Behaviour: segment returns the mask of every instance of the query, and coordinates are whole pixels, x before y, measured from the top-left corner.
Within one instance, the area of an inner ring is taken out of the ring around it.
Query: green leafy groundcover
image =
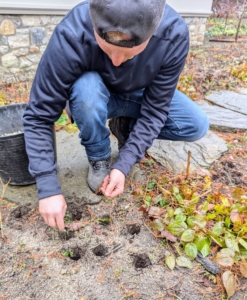
[[[226,195],[221,193],[222,186],[217,189],[212,188],[212,183],[209,176],[200,177],[196,176],[196,179],[183,180],[182,176],[177,176],[176,180],[171,184],[169,177],[153,174],[150,179],[147,185],[136,188],[133,193],[138,198],[142,200],[143,204],[140,209],[148,218],[149,222],[149,226],[153,229],[153,233],[160,238],[166,238],[173,250],[165,259],[166,265],[172,270],[176,264],[183,267],[192,268],[191,260],[194,260],[199,252],[205,257],[210,254],[212,246],[217,249],[217,254],[212,258],[220,267],[232,267],[234,264],[240,267],[241,275],[247,278],[247,265],[245,261],[247,257],[247,198],[245,190],[240,188],[236,188]],[[222,276],[222,281],[227,291],[230,290],[228,296],[232,293],[232,289],[235,283],[231,281],[233,273],[227,271]],[[231,283],[230,287],[224,282]]]

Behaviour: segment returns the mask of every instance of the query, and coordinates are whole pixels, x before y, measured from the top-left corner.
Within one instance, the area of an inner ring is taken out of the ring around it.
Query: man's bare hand
[[[60,230],[64,230],[64,217],[66,212],[67,206],[67,205],[63,196],[63,195],[59,194],[61,195],[57,195],[42,199],[39,202],[39,211],[42,216],[47,224],[52,227],[56,227]]]
[[[109,176],[106,176],[100,189],[100,190],[104,195],[106,197],[110,199],[115,197],[118,195],[123,193],[124,192],[125,176],[122,172],[117,169],[112,169]]]

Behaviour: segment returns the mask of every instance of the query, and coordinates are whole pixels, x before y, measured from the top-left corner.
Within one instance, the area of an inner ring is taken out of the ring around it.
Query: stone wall
[[[190,32],[190,36],[191,46],[198,46],[203,44],[204,39],[206,30],[206,26],[207,18],[203,17],[200,18],[196,17],[191,18],[187,17],[184,17],[184,19],[186,23],[188,26]]]
[[[41,57],[45,49],[51,35],[56,25],[59,23],[63,16],[33,15],[0,15],[0,83],[6,83],[32,80]],[[199,45],[203,43],[206,25],[206,18],[190,18],[184,17],[185,20],[189,28],[191,36],[191,45]]]

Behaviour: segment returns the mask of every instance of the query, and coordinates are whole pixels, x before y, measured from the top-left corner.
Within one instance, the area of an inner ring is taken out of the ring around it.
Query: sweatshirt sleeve
[[[176,88],[180,74],[184,66],[189,48],[189,35],[187,25],[184,34],[180,35],[176,42],[172,44],[171,48],[164,58],[162,67],[153,81],[145,90],[143,96],[143,101],[141,107],[141,117],[137,119],[133,129],[127,141],[124,146],[120,151],[118,159],[112,167],[121,171],[126,175],[128,174],[135,163],[140,161],[144,156],[147,149],[152,145],[153,141],[157,137],[164,126],[169,112],[170,104]]]
[[[23,117],[24,133],[27,153],[29,160],[29,172],[36,180],[38,191],[38,197],[41,199],[61,193],[61,187],[56,175],[56,164],[53,146],[53,124],[59,117],[66,104],[71,86],[76,79],[87,67],[87,60],[83,50],[83,46],[74,34],[67,27],[60,24],[56,28],[43,55],[38,67],[32,86],[30,95],[30,99]]]

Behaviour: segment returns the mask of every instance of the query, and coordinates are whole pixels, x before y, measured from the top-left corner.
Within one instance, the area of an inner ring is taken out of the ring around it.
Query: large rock
[[[198,104],[207,114],[209,119],[210,127],[221,131],[225,131],[234,132],[240,129],[242,129],[246,130],[247,128],[247,116],[243,114],[224,108],[217,105],[211,105],[204,101],[197,101],[196,104]]]
[[[29,45],[29,35],[17,35],[15,36],[9,36],[8,39],[9,44],[10,48],[15,48],[28,47]]]
[[[217,105],[233,111],[247,115],[247,96],[243,94],[239,94],[231,91],[221,91],[209,95],[204,98]]]
[[[191,170],[200,167],[208,167],[216,160],[221,157],[222,154],[227,151],[227,147],[226,142],[215,134],[213,132],[209,131],[206,136],[199,140],[195,142],[181,142],[175,141],[155,140],[152,146],[148,151],[148,154],[164,166],[175,171],[179,171],[180,172],[185,170],[187,166],[188,152],[191,151],[191,162],[190,166]]]
[[[11,20],[6,19],[4,20],[3,20],[0,26],[0,35],[4,35],[4,36],[8,35],[12,35],[15,34],[15,26]]]
[[[9,47],[7,46],[0,46],[0,54],[4,55],[5,54],[9,51]]]
[[[46,37],[45,28],[39,27],[33,27],[35,28],[31,28],[31,44],[34,45],[42,45],[46,43],[47,41]]]
[[[10,67],[17,67],[19,64],[17,57],[12,53],[9,53],[2,56],[2,63],[3,67],[9,68]]]
[[[245,95],[247,95],[247,88],[240,88],[238,91],[238,93]]]

